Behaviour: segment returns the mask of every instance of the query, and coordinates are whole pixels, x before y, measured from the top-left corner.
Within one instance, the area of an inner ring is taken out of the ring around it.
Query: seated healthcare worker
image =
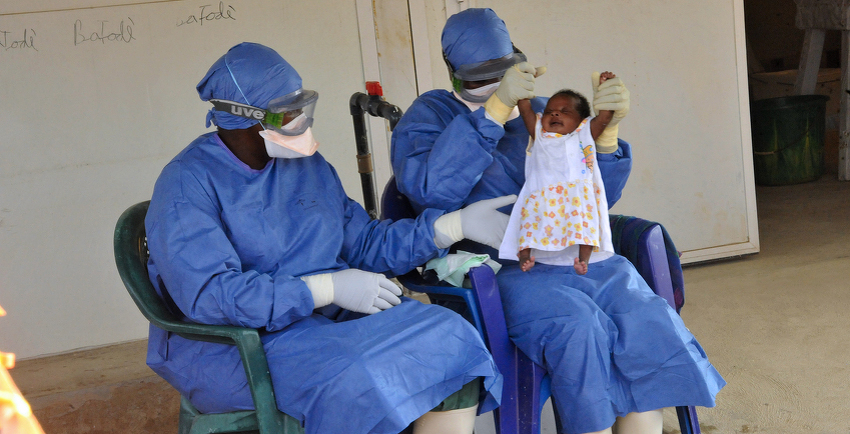
[[[501,198],[482,207],[470,207],[455,213],[426,209],[417,219],[392,223],[372,220],[359,204],[347,197],[333,167],[316,150],[310,126],[318,93],[303,89],[300,75],[275,51],[259,44],[241,43],[217,60],[196,87],[201,99],[215,104],[207,117],[219,130],[199,136],[166,165],[157,181],[145,223],[150,253],[148,268],[153,285],[175,312],[191,322],[260,328],[279,410],[301,420],[307,433],[398,433],[417,419],[413,432],[471,433],[477,409],[485,413],[499,404],[502,379],[476,330],[460,316],[444,308],[400,298],[401,290],[380,272],[404,273],[429,259],[446,254],[445,249],[465,235],[484,242],[494,228],[476,233],[482,221],[499,221],[495,208],[509,204],[513,198]],[[187,340],[151,326],[147,362],[151,368],[176,388],[204,414],[254,407],[236,346]],[[342,309],[367,314],[350,321],[335,321],[333,313]],[[437,426],[448,422],[449,431]]]
[[[521,350],[550,374],[554,401],[565,433],[610,432],[616,421],[620,433],[662,433],[662,407],[687,405],[714,406],[716,394],[725,383],[678,315],[659,297],[654,294],[627,259],[617,256],[590,264],[586,275],[578,276],[572,266],[537,265],[528,272],[522,272],[515,261],[507,261],[497,276],[511,338]],[[398,187],[421,213],[428,207],[451,211],[485,199],[518,193],[524,182],[524,164],[529,135],[516,108],[517,100],[534,97],[535,73],[539,73],[513,45],[504,22],[491,9],[469,9],[449,17],[442,34],[442,46],[453,83],[453,92],[433,89],[417,98],[393,130],[392,161]],[[597,142],[598,156],[609,204],[613,205],[619,197],[631,168],[630,148],[610,126]],[[605,82],[594,99],[595,110],[615,110],[615,118],[623,116],[628,108],[628,92],[618,77]],[[497,252],[485,246],[466,246],[462,250],[489,253],[497,259]],[[546,100],[534,98],[531,105],[541,113]]]

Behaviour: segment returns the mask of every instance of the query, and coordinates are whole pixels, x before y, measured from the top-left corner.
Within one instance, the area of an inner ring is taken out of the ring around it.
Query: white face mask
[[[461,102],[468,107],[470,111],[474,112],[483,106],[485,102],[476,103],[470,102],[460,96],[457,92],[453,92],[453,95]],[[515,106],[512,111],[511,111],[507,120],[509,121],[517,118],[520,116],[518,107]]]
[[[316,151],[318,147],[318,143],[313,139],[312,130],[309,126],[302,135],[294,136],[286,136],[270,130],[258,131],[262,138],[263,137],[267,154],[273,158],[300,158],[313,155]]]
[[[469,102],[476,103],[481,103],[486,101],[497,89],[500,83],[499,81],[474,89],[469,89],[463,88],[460,94],[463,99]]]

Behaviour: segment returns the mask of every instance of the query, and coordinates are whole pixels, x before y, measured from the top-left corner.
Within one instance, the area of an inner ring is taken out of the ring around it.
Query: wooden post
[[[795,95],[807,95],[814,94],[822,55],[826,31],[824,29],[808,28],[805,33],[799,67],[795,85]]]
[[[850,88],[850,0],[794,0],[797,6],[797,14],[795,20],[797,28],[806,30],[795,89],[797,95],[814,93],[826,30],[838,30],[842,31],[841,44],[841,74],[839,140],[839,156],[838,178],[843,181],[850,181],[850,121],[850,96],[847,92]]]
[[[842,30],[841,53],[841,88],[840,113],[838,171],[838,179],[844,181],[850,181],[850,147],[847,146],[850,142],[850,131],[847,130],[850,125],[850,94],[847,93],[850,88],[850,31]]]

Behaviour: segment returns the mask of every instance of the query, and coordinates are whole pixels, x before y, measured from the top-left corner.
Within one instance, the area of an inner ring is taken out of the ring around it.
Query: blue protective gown
[[[213,132],[197,138],[165,167],[157,182],[145,223],[150,253],[149,275],[160,295],[189,321],[260,328],[279,409],[303,421],[307,433],[396,433],[471,380],[482,376],[487,394],[480,411],[488,411],[497,405],[501,391],[501,376],[474,327],[452,311],[406,299],[399,306],[354,320],[336,321],[315,311],[311,293],[299,276],[353,268],[377,272],[403,273],[443,253],[433,243],[433,221],[443,213],[430,209],[415,219],[391,223],[372,220],[361,206],[347,197],[333,168],[319,154],[295,160],[273,159],[263,170],[253,170],[237,159]],[[203,413],[254,408],[237,349],[233,346],[187,340],[151,326],[147,364],[189,399]]]
[[[616,417],[632,412],[684,405],[714,406],[716,394],[726,383],[709,362],[700,346],[675,312],[664,300],[654,294],[629,261],[619,255],[590,265],[587,275],[578,276],[573,268],[539,264],[524,274],[515,261],[506,261],[497,276],[510,335],[518,347],[551,375],[553,396],[566,433],[583,433],[603,430],[611,426]],[[507,122],[504,128],[485,118],[483,108],[473,112],[446,90],[433,90],[422,95],[412,104],[394,130],[392,144],[392,163],[398,186],[420,213],[427,208],[453,210],[480,200],[519,192],[524,181],[525,152],[529,136],[521,117]],[[619,199],[631,169],[630,145],[621,140],[617,153],[597,155],[610,206]],[[464,250],[496,253],[491,248],[466,244]],[[532,101],[534,111],[541,112],[546,101],[539,98]]]

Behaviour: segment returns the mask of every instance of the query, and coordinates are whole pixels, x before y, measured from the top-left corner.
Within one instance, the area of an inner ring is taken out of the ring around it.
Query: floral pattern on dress
[[[521,205],[520,216],[520,231],[519,244],[521,249],[532,248],[550,250],[554,247],[564,248],[578,244],[594,245],[594,251],[598,251],[599,241],[598,228],[600,203],[598,196],[601,191],[589,180],[580,180],[566,183],[559,182],[529,194]],[[592,200],[589,191],[595,191]]]
[[[593,246],[595,252],[590,262],[602,260],[614,254],[608,222],[608,206],[600,171],[596,169],[597,158],[594,141],[590,133],[588,117],[574,132],[566,135],[548,133],[543,130],[538,114],[533,145],[529,145],[525,162],[525,181],[511,214],[507,231],[499,250],[499,258],[517,260],[519,250],[530,248],[536,251],[536,262],[552,265],[572,266],[579,249],[572,247],[581,244]]]

